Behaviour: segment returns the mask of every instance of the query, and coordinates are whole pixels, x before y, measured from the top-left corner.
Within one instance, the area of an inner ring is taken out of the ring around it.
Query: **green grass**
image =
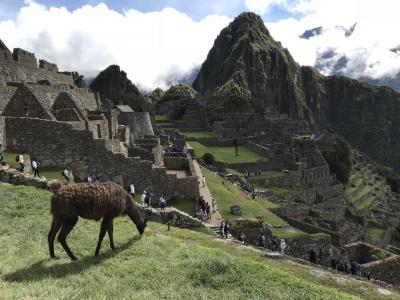
[[[367,227],[367,230],[369,235],[374,242],[379,242],[381,240],[384,233],[384,229],[380,228],[372,227]]]
[[[156,123],[161,123],[168,122],[170,121],[168,117],[169,116],[163,115],[156,115],[155,118]]]
[[[175,198],[168,201],[167,202],[166,206],[169,207],[174,207],[192,216],[196,215],[195,214],[195,200],[191,199],[179,199]]]
[[[288,224],[286,222],[271,212],[268,209],[277,206],[265,199],[259,199],[253,200],[247,196],[227,180],[223,185],[221,178],[215,175],[210,171],[203,168],[202,171],[207,180],[207,184],[211,193],[216,199],[218,208],[222,216],[228,220],[239,219],[237,218],[252,219],[260,216],[264,216],[266,222],[272,225],[283,226]],[[230,206],[236,204],[240,205],[242,209],[242,216],[235,216],[230,213]]]
[[[213,133],[209,131],[182,131],[181,133],[187,137],[190,138],[206,138],[215,137]]]
[[[21,153],[17,151],[5,150],[7,151],[3,151],[4,161],[6,161],[12,169],[13,168],[19,170],[20,167],[19,162],[16,161],[16,156]],[[26,153],[23,153],[24,157],[25,161],[27,157]],[[26,165],[26,162],[25,163]]]
[[[68,243],[80,260],[71,263],[57,242],[55,251],[60,256],[60,260],[49,260],[47,248],[47,235],[50,225],[49,203],[50,193],[32,188],[0,185],[0,221],[4,226],[0,227],[0,299],[362,299],[377,299],[383,296],[377,292],[377,286],[370,283],[344,280],[334,273],[323,276],[315,276],[311,271],[316,268],[283,260],[266,260],[261,253],[233,244],[221,242],[205,234],[187,230],[172,228],[169,232],[164,225],[150,223],[141,239],[127,217],[116,218],[114,225],[114,237],[117,249],[110,252],[106,236],[99,258],[93,257],[100,223],[81,219],[69,236]]]
[[[189,144],[194,149],[196,157],[202,157],[206,153],[212,153],[217,161],[228,163],[250,163],[255,162],[261,160],[267,160],[267,158],[263,157],[256,153],[251,151],[243,146],[239,146],[238,149],[239,154],[237,157],[235,151],[235,147],[207,147],[200,143],[196,141],[190,141]]]

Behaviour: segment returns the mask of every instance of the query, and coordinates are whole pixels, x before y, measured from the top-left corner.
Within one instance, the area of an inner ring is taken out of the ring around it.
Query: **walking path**
[[[216,206],[216,212],[212,213],[211,215],[211,219],[205,219],[204,222],[212,226],[220,226],[220,225],[222,218],[220,213],[218,209],[218,203]],[[205,188],[201,182],[199,184],[200,194],[210,206],[212,209],[212,198],[213,198],[207,185],[207,181],[206,182]],[[200,166],[197,161],[198,160],[193,160],[194,167],[195,169],[196,175],[198,178],[202,178],[203,174]]]

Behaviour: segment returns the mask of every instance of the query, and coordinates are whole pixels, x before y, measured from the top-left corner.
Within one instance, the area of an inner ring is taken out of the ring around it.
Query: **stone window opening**
[[[100,124],[97,124],[97,134],[99,139],[101,139],[101,129]]]
[[[24,116],[27,117],[28,117],[28,106],[25,102],[24,104]]]

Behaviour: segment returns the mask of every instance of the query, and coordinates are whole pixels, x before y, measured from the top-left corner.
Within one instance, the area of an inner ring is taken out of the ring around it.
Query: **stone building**
[[[0,40],[0,143],[7,149],[26,152],[38,160],[42,168],[49,167],[63,168],[67,166],[71,168],[75,177],[82,179],[90,174],[105,180],[113,180],[127,186],[133,182],[138,191],[143,190],[149,191],[157,196],[163,193],[169,198],[174,197],[190,199],[197,198],[199,194],[197,179],[189,169],[187,176],[178,178],[175,174],[169,174],[164,166],[163,157],[163,147],[159,136],[154,134],[149,114],[145,112],[134,112],[129,106],[118,106],[112,109],[104,110],[100,97],[88,89],[76,87],[70,72],[58,72],[58,66],[41,59],[38,64],[34,54],[21,49],[15,49],[12,53]]]

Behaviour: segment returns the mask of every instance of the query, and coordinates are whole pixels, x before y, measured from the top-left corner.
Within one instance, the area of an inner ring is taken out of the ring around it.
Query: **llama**
[[[139,208],[134,202],[131,197],[122,187],[115,183],[111,182],[104,183],[86,183],[63,185],[57,183],[52,185],[49,189],[54,193],[51,199],[51,212],[53,219],[50,231],[48,235],[48,240],[49,250],[51,258],[55,258],[54,249],[54,239],[59,230],[58,240],[72,261],[77,259],[71,251],[66,242],[66,238],[77,222],[79,217],[97,221],[102,219],[98,242],[95,252],[95,256],[98,256],[105,233],[108,232],[111,250],[115,249],[113,238],[113,219],[118,216],[127,214],[136,226],[141,236],[146,226],[146,221],[141,215]]]

